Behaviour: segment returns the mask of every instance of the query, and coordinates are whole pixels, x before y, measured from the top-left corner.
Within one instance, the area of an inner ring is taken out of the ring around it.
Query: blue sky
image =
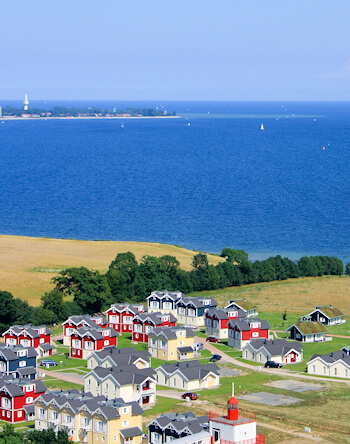
[[[37,0],[9,0],[0,3],[0,99],[20,99],[26,92],[30,99],[173,100],[350,100],[350,39],[349,32],[350,0],[344,0],[128,0],[61,0],[57,1]]]

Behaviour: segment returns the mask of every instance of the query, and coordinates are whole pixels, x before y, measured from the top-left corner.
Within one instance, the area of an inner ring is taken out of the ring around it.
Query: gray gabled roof
[[[110,337],[116,337],[120,335],[111,327],[103,328],[99,327],[95,324],[95,328],[89,328],[83,327],[77,328],[75,333],[82,337],[88,334],[89,334],[93,337],[92,338],[96,340],[107,339]],[[103,333],[105,331],[110,331],[110,335],[108,336],[104,336]]]
[[[262,330],[266,329],[270,329],[270,325],[268,321],[266,320],[262,320],[259,318],[247,318],[243,319],[233,319],[228,322],[228,326],[234,327],[235,323],[238,327],[240,331],[247,331],[251,330],[251,324],[254,323],[260,322],[260,329]]]
[[[219,366],[214,363],[203,364],[197,360],[192,361],[180,362],[174,364],[166,364],[159,366],[156,370],[167,374],[168,378],[177,373],[181,374],[189,381],[202,379],[210,373],[217,375],[219,375]]]
[[[125,438],[129,438],[142,435],[142,431],[137,427],[132,427],[130,428],[122,429],[120,430],[120,434]]]
[[[179,326],[175,326],[173,327],[169,326],[165,326],[163,327],[159,327],[152,330],[149,334],[150,335],[155,336],[153,335],[158,336],[162,335],[169,340],[177,338],[176,331],[183,330],[185,331],[187,339],[189,337],[193,337],[196,335],[195,334],[191,328],[187,328]]]
[[[101,381],[108,378],[113,378],[120,386],[132,384],[139,384],[148,378],[156,379],[156,371],[152,368],[148,368],[138,369],[136,365],[132,364],[128,365],[123,365],[105,368],[103,367],[97,367],[83,377],[85,379],[93,375],[94,375]]]
[[[49,351],[53,349],[53,346],[52,345],[48,343],[43,343],[45,344],[40,344],[39,347],[41,349],[44,351]]]
[[[165,316],[169,316],[169,322],[173,323],[177,321],[177,319],[173,314],[169,313],[165,313],[163,314],[159,312],[154,313],[144,312],[146,313],[141,313],[136,315],[134,319],[143,323],[147,321],[151,322],[152,323],[156,326],[158,325],[162,325],[164,323],[163,318]]]
[[[252,347],[257,351],[262,348],[265,348],[271,356],[284,355],[288,353],[292,350],[294,350],[300,353],[303,349],[303,344],[297,341],[289,342],[285,339],[279,339],[269,340],[262,338],[256,339],[251,339],[249,344],[246,345],[243,349],[244,349],[250,345]]]
[[[152,425],[157,425],[161,430],[170,429],[174,429],[178,434],[182,433],[186,433],[190,435],[194,434],[199,433],[208,428],[209,424],[209,417],[207,416],[197,418],[191,411],[187,413],[179,414],[173,414],[171,413],[162,415],[156,418],[145,426],[148,428]]]
[[[331,365],[332,364],[338,361],[340,361],[347,365],[349,368],[350,366],[350,355],[347,355],[344,351],[340,350],[341,351],[332,352],[324,355],[314,354],[311,358],[307,365],[314,360],[314,359],[319,358],[324,362]]]
[[[178,300],[180,298],[186,296],[182,293],[177,291],[178,292],[172,292],[165,290],[161,291],[155,291],[150,294],[146,299],[148,299],[154,296],[155,296],[161,299],[166,298],[168,298],[174,301]]]
[[[92,354],[89,358],[93,357],[101,363],[108,359],[116,365],[121,365],[132,364],[139,359],[149,362],[151,357],[150,353],[146,350],[136,351],[134,347],[118,348],[115,346],[108,346],[101,350]]]
[[[176,304],[178,305],[193,306],[197,308],[201,308],[205,307],[210,308],[217,307],[218,303],[214,298],[210,297],[206,298],[202,297],[185,297],[185,296],[178,300]],[[207,304],[205,304],[205,301],[210,302]]]
[[[16,370],[21,377],[24,377],[29,375],[36,374],[37,369],[32,366],[28,366],[30,367],[19,368]]]
[[[189,353],[193,352],[193,348],[189,346],[186,346],[182,347],[178,347],[177,350],[181,353]]]
[[[27,354],[26,357],[36,357],[37,353],[33,347],[24,347],[21,345],[7,345],[3,343],[0,343],[0,356],[3,356],[6,361],[11,361],[16,360],[20,358],[22,359],[25,357],[19,357],[16,352],[23,350],[27,350]]]

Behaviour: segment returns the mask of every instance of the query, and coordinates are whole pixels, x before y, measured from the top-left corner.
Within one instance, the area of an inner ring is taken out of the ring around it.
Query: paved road
[[[46,373],[46,378],[48,379],[51,377],[65,381],[77,384],[83,385],[84,383],[83,375],[82,375],[75,373],[71,373],[64,371],[65,372],[49,371],[47,372]]]
[[[222,357],[221,362],[228,362],[240,367],[246,368],[255,371],[260,371],[264,373],[275,374],[290,378],[297,378],[309,380],[316,380],[322,382],[328,381],[342,383],[350,385],[350,380],[346,380],[334,378],[313,376],[308,376],[298,373],[293,373],[288,369],[267,369],[263,367],[260,367],[246,363],[231,357],[222,351],[217,349],[215,346],[205,340],[205,338],[198,337],[196,336],[194,341],[203,343],[204,348],[214,353],[219,353]]]

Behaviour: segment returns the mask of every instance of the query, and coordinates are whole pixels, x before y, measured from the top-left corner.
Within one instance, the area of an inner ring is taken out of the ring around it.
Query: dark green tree
[[[193,257],[192,263],[192,267],[195,269],[200,269],[208,268],[209,265],[207,255],[202,253],[199,253]]]
[[[236,250],[228,248],[224,248],[221,253],[220,256],[226,258],[227,261],[232,262],[239,264],[244,260],[248,260],[248,253],[243,250]]]
[[[111,300],[111,294],[106,275],[102,275],[97,271],[93,271],[81,266],[80,268],[72,268],[61,271],[59,276],[54,277],[53,281],[56,285],[55,289],[65,294],[72,295],[74,296],[74,301],[81,309],[83,313],[92,314],[98,312],[107,307]]]
[[[42,304],[42,308],[50,311],[54,314],[54,318],[53,323],[55,323],[66,320],[70,314],[67,306],[63,298],[63,293],[57,289],[53,289],[53,290],[44,294],[41,298]]]
[[[18,432],[16,432],[13,425],[11,424],[6,424],[6,423],[2,426],[2,430],[0,432],[0,443],[3,444],[22,444],[26,443],[26,442],[22,433]]]
[[[345,269],[345,275],[346,273],[349,277],[350,276],[350,262],[346,264]]]

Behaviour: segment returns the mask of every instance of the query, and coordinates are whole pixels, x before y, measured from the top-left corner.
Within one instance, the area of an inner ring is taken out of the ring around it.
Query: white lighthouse
[[[241,415],[239,414],[238,401],[234,396],[234,384],[232,384],[232,396],[227,403],[227,415],[223,416],[217,416],[211,412],[209,412],[209,426],[213,444],[244,444],[248,443],[261,444],[265,444],[265,435],[257,435],[256,430],[256,414],[247,414]]]
[[[28,110],[29,103],[28,98],[26,93],[25,95],[23,105],[24,105],[24,109],[25,111]]]

